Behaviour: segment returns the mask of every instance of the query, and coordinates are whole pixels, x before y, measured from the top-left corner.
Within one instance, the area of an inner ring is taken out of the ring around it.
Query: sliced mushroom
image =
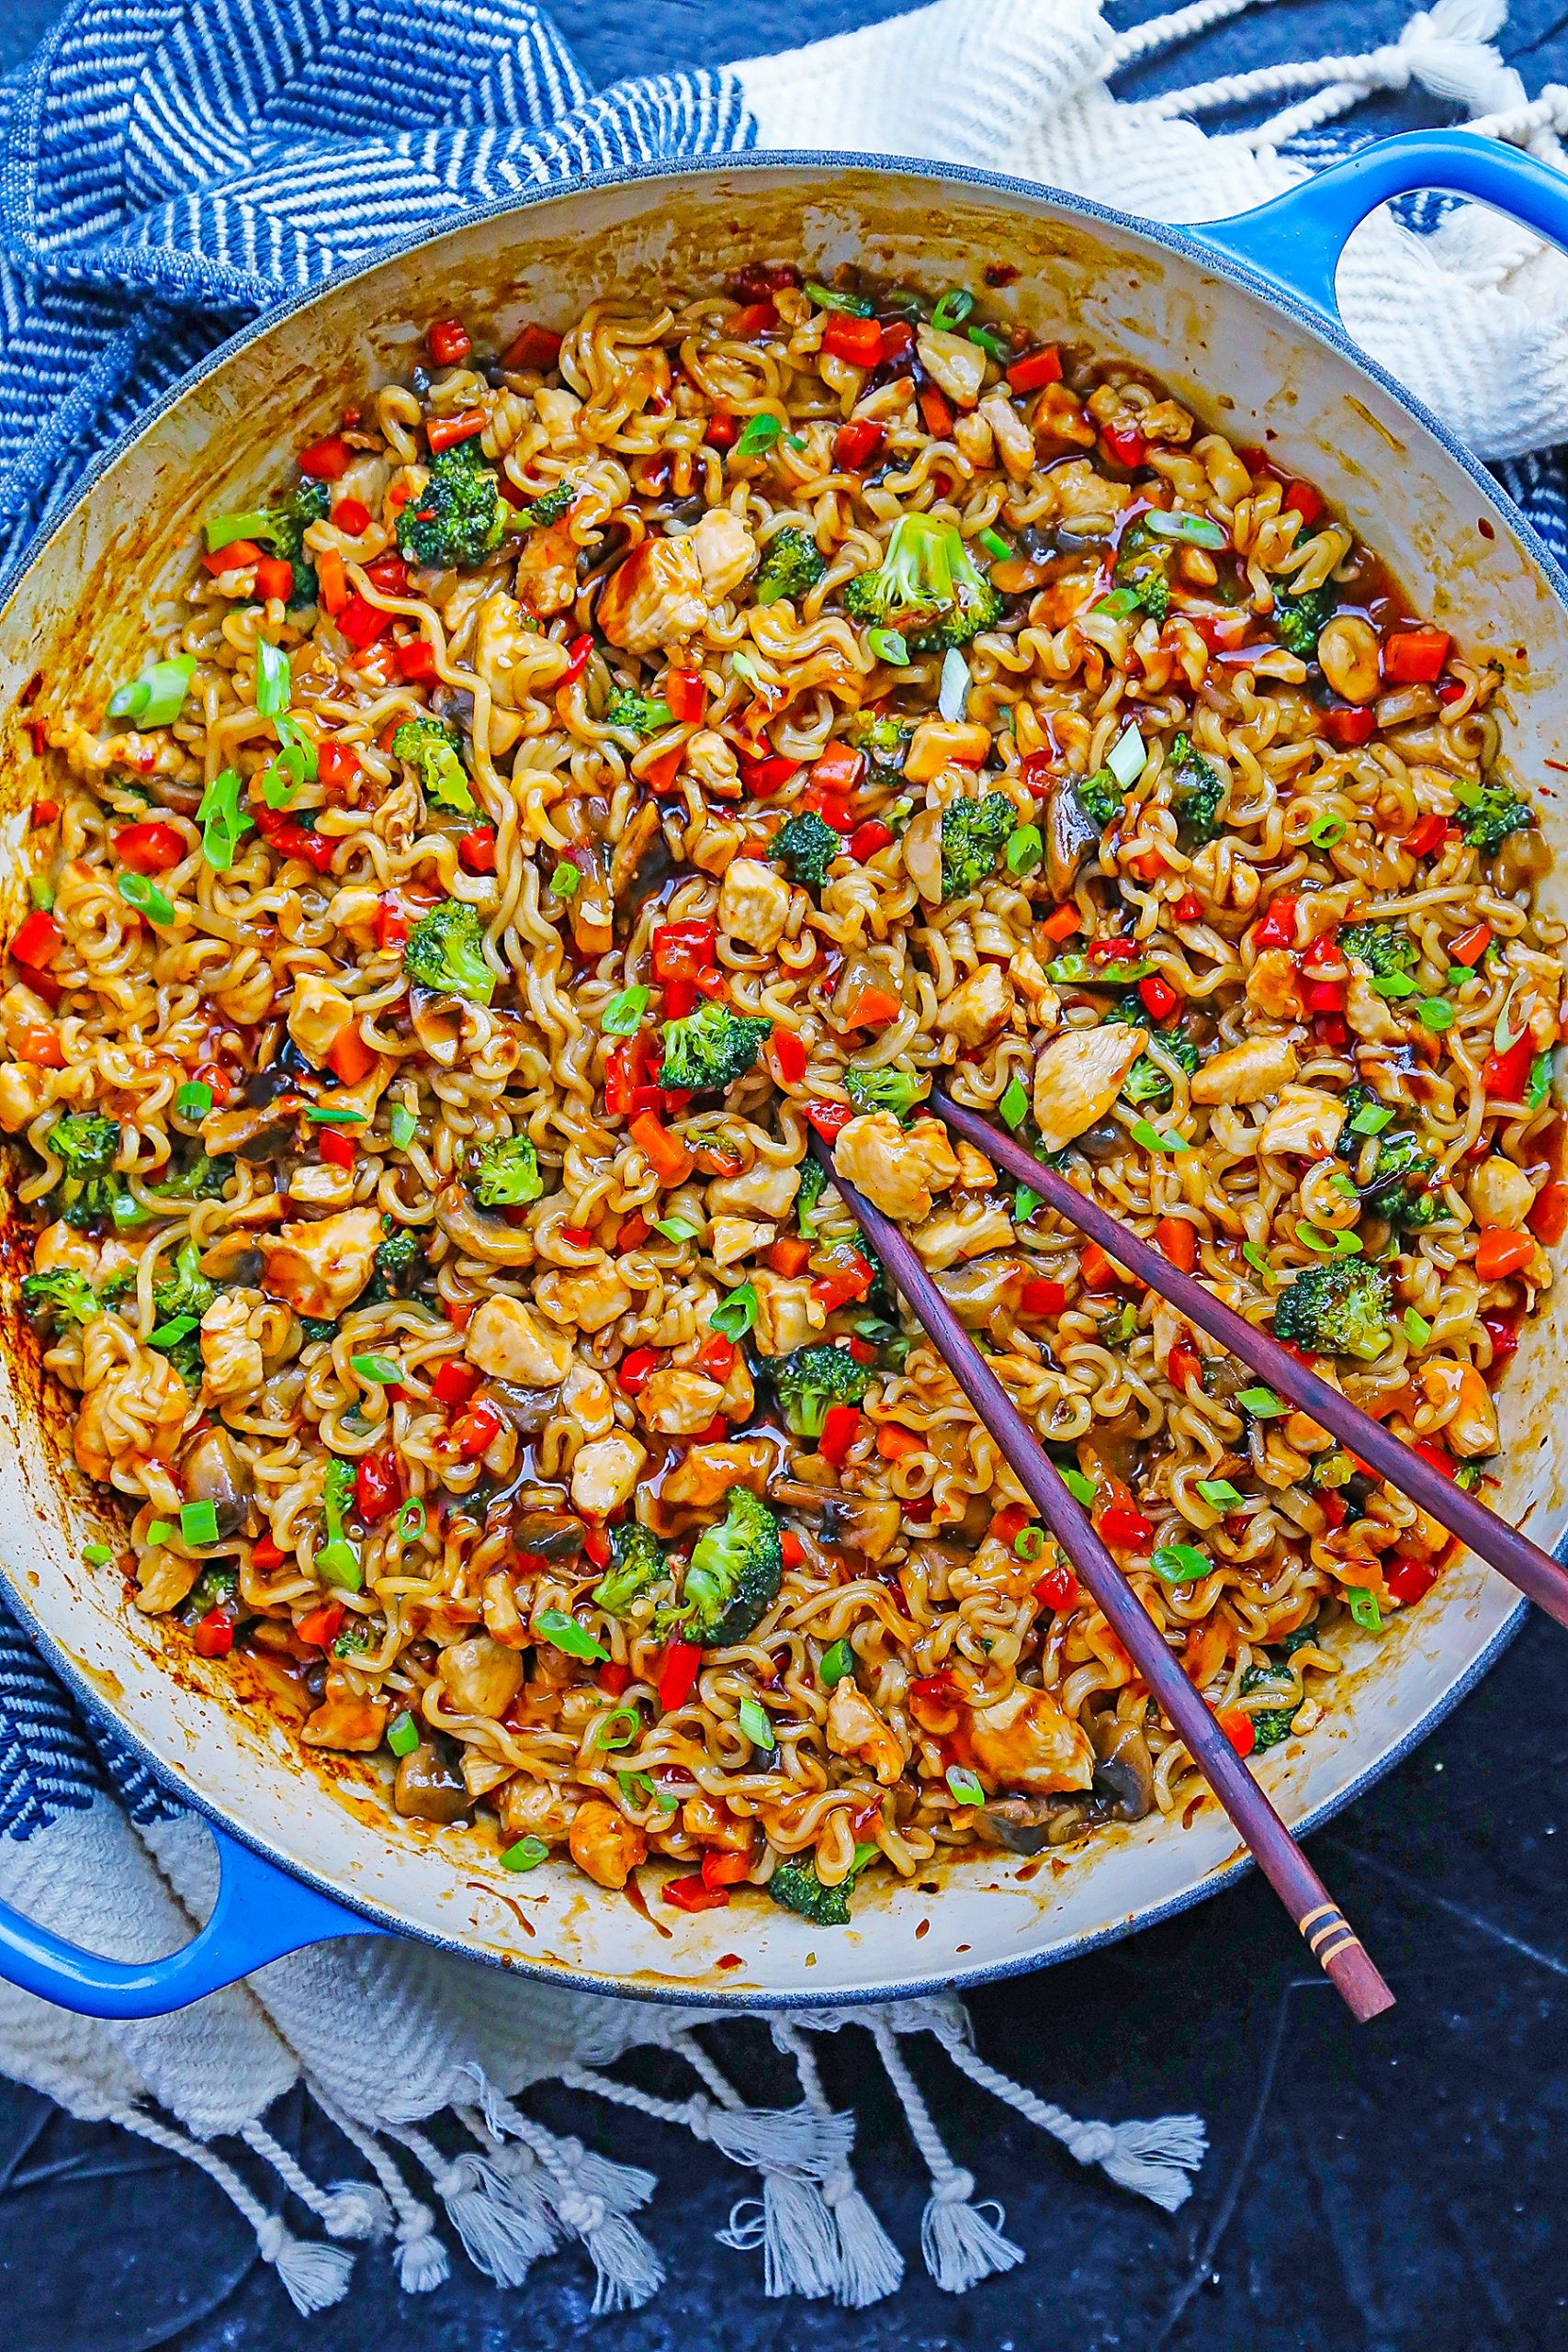
[[[425,1740],[400,1760],[394,1781],[393,1803],[398,1815],[449,1826],[468,1815],[471,1802],[461,1770],[452,1756],[452,1744],[444,1740]]]
[[[1106,1710],[1095,1717],[1090,1725],[1090,1738],[1097,1760],[1091,1782],[1096,1794],[1111,1802],[1115,1818],[1130,1823],[1144,1819],[1154,1810],[1154,1770],[1151,1756],[1142,1730],[1134,1724]]]
[[[942,895],[942,872],[940,812],[924,808],[913,818],[902,836],[901,850],[906,870],[926,904],[940,905]]]
[[[537,1255],[535,1242],[526,1228],[510,1225],[504,1217],[478,1208],[462,1184],[455,1181],[446,1184],[436,1197],[437,1221],[464,1255],[493,1266],[531,1265]]]
[[[1047,803],[1044,826],[1046,878],[1053,896],[1061,900],[1071,895],[1083,864],[1091,851],[1098,850],[1102,831],[1084,808],[1072,779],[1062,779],[1053,786]]]
[[[615,846],[611,859],[609,882],[612,896],[619,900],[636,877],[645,852],[660,831],[659,811],[653,800],[644,800],[634,813]]]
[[[1027,1261],[1010,1253],[999,1253],[964,1264],[941,1270],[934,1277],[936,1284],[965,1329],[984,1329],[997,1310],[1008,1298],[1010,1288],[1031,1272]]]
[[[184,1457],[179,1469],[186,1499],[214,1504],[220,1537],[231,1536],[243,1525],[254,1498],[254,1487],[250,1473],[226,1430],[215,1426],[203,1433]]]

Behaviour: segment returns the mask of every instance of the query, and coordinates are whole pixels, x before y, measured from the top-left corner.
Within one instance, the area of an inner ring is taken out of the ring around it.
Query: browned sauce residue
[[[635,1879],[629,1879],[622,1891],[626,1902],[665,1939],[672,1939],[673,1930],[659,1920],[652,1913],[639,1886]]]
[[[535,1938],[537,1932],[516,1900],[483,1882],[465,1882],[466,1887],[490,1896],[512,1912],[518,1924],[528,1937]]]

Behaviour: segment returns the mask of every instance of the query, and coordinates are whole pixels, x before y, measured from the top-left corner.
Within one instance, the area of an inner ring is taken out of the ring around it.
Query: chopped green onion
[[[598,1724],[594,1742],[595,1747],[602,1751],[621,1749],[630,1746],[640,1735],[642,1728],[640,1713],[635,1705],[624,1704],[605,1714]],[[616,1728],[622,1724],[626,1726],[624,1732]]]
[[[408,1502],[402,1507],[396,1523],[395,1537],[400,1551],[407,1543],[417,1540],[424,1534],[427,1521],[426,1507],[422,1500],[415,1498]]]
[[[1369,1589],[1348,1588],[1348,1599],[1350,1614],[1355,1623],[1366,1630],[1376,1632],[1382,1629],[1381,1611],[1376,1597]]]
[[[939,299],[931,311],[931,325],[940,331],[950,332],[963,323],[973,311],[975,297],[966,288],[947,289]]]
[[[844,1638],[834,1642],[824,1653],[818,1664],[818,1680],[822,1688],[831,1689],[840,1681],[852,1676],[855,1669],[855,1657],[850,1643]]]
[[[148,1334],[150,1344],[162,1348],[171,1347],[198,1329],[200,1317],[191,1314],[176,1316],[159,1325]]]
[[[1405,974],[1395,973],[1373,978],[1369,983],[1373,992],[1386,1001],[1401,1000],[1417,993],[1417,984]]]
[[[1468,967],[1451,964],[1447,972],[1447,982],[1450,988],[1462,989],[1465,984],[1476,977],[1473,971]]]
[[[1064,1484],[1074,1498],[1086,1510],[1092,1508],[1096,1498],[1096,1491],[1092,1481],[1077,1468],[1063,1468],[1060,1474]]]
[[[1349,1123],[1352,1133],[1365,1136],[1376,1136],[1390,1125],[1395,1114],[1393,1109],[1380,1104],[1367,1104],[1358,1111]]]
[[[1202,1552],[1191,1545],[1179,1544],[1156,1546],[1151,1556],[1151,1566],[1162,1581],[1175,1585],[1195,1581],[1213,1573],[1213,1565]]]
[[[750,657],[742,651],[731,653],[730,660],[732,672],[755,689],[761,690],[762,682],[755,662]]]
[[[145,1532],[147,1543],[155,1545],[166,1544],[172,1536],[173,1529],[171,1523],[159,1518],[149,1522]]]
[[[1129,789],[1141,775],[1148,758],[1143,737],[1136,724],[1131,724],[1107,754],[1106,766],[1123,790]]]
[[[815,281],[807,281],[803,289],[817,308],[863,318],[874,315],[875,305],[871,300],[857,295],[840,292]]]
[[[1264,1419],[1274,1418],[1285,1413],[1289,1408],[1268,1387],[1259,1385],[1247,1388],[1238,1393],[1236,1401],[1255,1418]]]
[[[170,723],[177,717],[186,698],[196,665],[195,656],[182,655],[147,666],[134,679],[116,688],[107,705],[106,716],[110,719],[129,718],[136,727],[150,727]]]
[[[758,1307],[758,1298],[753,1283],[749,1281],[731,1292],[715,1309],[710,1317],[710,1327],[733,1342],[737,1342],[754,1328]]]
[[[389,1358],[379,1354],[365,1354],[350,1357],[350,1369],[368,1384],[383,1386],[398,1385],[403,1377],[401,1368]]]
[[[1133,1123],[1129,1132],[1133,1139],[1148,1150],[1159,1152],[1177,1152],[1191,1148],[1187,1139],[1173,1132],[1160,1132],[1147,1119],[1140,1119]]]
[[[532,1630],[553,1646],[569,1656],[592,1662],[603,1662],[609,1654],[589,1631],[559,1608],[547,1608],[532,1621]]]
[[[366,1123],[367,1114],[359,1110],[325,1104],[316,1104],[309,1107],[306,1113],[307,1121],[311,1124],[338,1126]]]
[[[93,1544],[84,1546],[81,1556],[85,1564],[95,1567],[107,1565],[113,1557],[111,1547],[101,1544]]]
[[[1455,1007],[1448,999],[1441,997],[1430,997],[1422,1000],[1416,1008],[1417,1018],[1429,1031],[1442,1033],[1451,1027],[1457,1016]]]
[[[289,658],[279,649],[263,639],[258,641],[256,651],[257,661],[255,707],[259,716],[275,718],[288,711],[291,697],[291,673]]]
[[[1276,1278],[1269,1261],[1257,1244],[1247,1240],[1242,1247],[1243,1259],[1253,1267],[1266,1282],[1272,1285]]]
[[[1042,1204],[1043,1198],[1024,1185],[1019,1184],[1015,1190],[1013,1208],[1013,1216],[1015,1223],[1022,1224],[1028,1222]]]
[[[1227,545],[1225,531],[1216,522],[1203,515],[1151,509],[1138,517],[1144,528],[1154,537],[1218,551]]]
[[[1015,1075],[1010,1081],[998,1104],[1000,1115],[1011,1130],[1016,1131],[1022,1124],[1029,1113],[1031,1098],[1021,1080]]]
[[[794,450],[800,451],[807,447],[807,437],[803,435],[797,434],[791,434],[786,436],[787,446]]]
[[[1321,1256],[1345,1258],[1361,1254],[1364,1247],[1360,1235],[1348,1231],[1320,1228],[1303,1220],[1299,1220],[1294,1228],[1297,1238],[1306,1247]]]
[[[402,1102],[392,1105],[389,1119],[389,1139],[394,1148],[403,1150],[413,1141],[418,1130],[418,1116]]]
[[[33,906],[42,911],[51,911],[55,904],[55,893],[47,879],[43,876],[34,875],[28,878],[28,897]]]
[[[1214,1509],[1229,1510],[1243,1503],[1244,1498],[1232,1482],[1223,1478],[1215,1478],[1197,1481],[1197,1493]]]
[[[613,998],[601,1015],[601,1028],[604,1033],[618,1036],[635,1035],[649,1002],[651,991],[649,987],[640,985],[626,989]]]
[[[945,1774],[946,1783],[953,1798],[962,1804],[979,1806],[987,1803],[983,1786],[974,1771],[960,1766],[949,1766]]]
[[[766,453],[779,439],[782,429],[780,419],[770,413],[762,413],[754,415],[749,420],[734,447],[734,454],[739,458],[750,458]]]
[[[1007,367],[1013,356],[1011,344],[995,329],[983,325],[970,324],[965,329],[966,339],[983,350],[1001,368]]]
[[[1356,1201],[1359,1197],[1354,1181],[1343,1171],[1337,1171],[1328,1178],[1329,1185],[1346,1201]]]
[[[500,1858],[502,1867],[515,1873],[528,1872],[548,1860],[549,1849],[546,1842],[530,1834],[502,1851]]]
[[[1031,1524],[1020,1530],[1014,1538],[1011,1547],[1015,1556],[1026,1562],[1032,1562],[1043,1555],[1046,1541],[1044,1532],[1038,1525]]]
[[[254,828],[254,820],[239,806],[243,787],[237,771],[228,767],[208,784],[197,814],[203,826],[202,851],[207,863],[215,871],[226,871],[231,865],[243,834]]]
[[[1403,1324],[1405,1334],[1415,1347],[1421,1349],[1427,1345],[1432,1336],[1432,1326],[1413,1307],[1407,1307],[1404,1312]]]
[[[942,718],[951,723],[962,721],[964,717],[971,683],[971,673],[964,654],[955,647],[950,647],[943,658],[939,688],[939,710]]]
[[[1005,863],[1010,872],[1018,876],[1024,876],[1040,865],[1043,854],[1043,843],[1040,830],[1032,824],[1015,828],[1008,840],[1005,852]]]
[[[749,1696],[741,1701],[738,1713],[739,1727],[753,1747],[765,1753],[774,1748],[777,1744],[771,1718],[757,1700]]]
[[[153,923],[165,925],[175,922],[176,909],[166,894],[145,876],[123,870],[116,878],[116,887],[123,901]]]
[[[566,902],[571,900],[579,892],[581,878],[578,867],[569,861],[564,861],[555,868],[549,886],[552,896]]]
[[[214,1099],[211,1086],[205,1081],[192,1080],[182,1084],[176,1091],[175,1098],[175,1108],[180,1115],[187,1117],[202,1117],[211,1110]]]
[[[180,1523],[182,1537],[188,1544],[199,1545],[217,1542],[219,1533],[216,1506],[211,1499],[185,1503],[180,1510]]]
[[[875,659],[889,666],[903,667],[909,665],[910,657],[907,642],[901,632],[885,628],[874,627],[867,630],[866,639],[868,648]]]
[[[1329,847],[1343,840],[1348,829],[1348,821],[1335,811],[1325,811],[1314,820],[1308,830],[1307,839],[1315,846]]]
[[[386,1735],[387,1745],[393,1754],[400,1758],[413,1752],[419,1744],[419,1732],[412,1713],[405,1710],[394,1717],[388,1727]]]
[[[655,1221],[654,1229],[671,1241],[680,1244],[698,1238],[701,1229],[683,1218],[671,1216]]]
[[[1005,561],[1012,557],[1014,550],[1009,542],[994,528],[987,528],[979,534],[979,542],[997,561]]]
[[[1136,592],[1126,588],[1113,589],[1092,608],[1095,614],[1104,614],[1116,618],[1126,618],[1142,610]]]
[[[1549,1049],[1536,1056],[1532,1060],[1525,1099],[1528,1109],[1534,1111],[1542,1107],[1550,1097],[1553,1076],[1553,1055]]]

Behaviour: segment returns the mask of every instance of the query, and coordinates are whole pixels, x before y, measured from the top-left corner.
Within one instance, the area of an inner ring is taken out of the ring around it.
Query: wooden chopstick
[[[1095,1530],[1069,1493],[1056,1467],[953,1314],[905,1234],[834,1168],[830,1149],[814,1135],[811,1147],[884,1265],[992,1436],[1040,1515],[1098,1605],[1318,1961],[1358,2020],[1365,2022],[1393,2005],[1394,1996],[1309,1862],[1235,1751]]]
[[[1280,1342],[1216,1298],[1199,1280],[1173,1267],[1156,1249],[984,1116],[957,1103],[939,1086],[931,1092],[930,1107],[950,1128],[980,1149],[1232,1353],[1257,1371],[1269,1385],[1314,1419],[1560,1623],[1568,1627],[1568,1574],[1559,1563],[1292,1356]]]

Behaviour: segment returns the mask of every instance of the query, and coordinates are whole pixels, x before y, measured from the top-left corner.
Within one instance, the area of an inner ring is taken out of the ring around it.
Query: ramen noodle
[[[868,1870],[914,1876],[976,1840],[1030,1854],[1194,1802],[1202,1785],[1106,1623],[1039,1527],[1012,1473],[873,1261],[812,1144],[903,1226],[1242,1753],[1306,1733],[1331,1700],[1348,1626],[1378,1631],[1441,1573],[1445,1532],[921,1108],[932,1077],[1010,1128],[1449,1473],[1483,1482],[1499,1441],[1493,1389],[1543,1287],[1560,1213],[1551,1089],[1564,933],[1532,906],[1542,837],[1500,765],[1500,666],[1422,620],[1311,484],[1210,428],[1142,373],[1016,327],[1007,284],[925,297],[758,266],[737,287],[649,313],[601,300],[563,337],[533,323],[492,358],[452,319],[428,330],[428,364],[364,397],[254,509],[209,514],[177,596],[148,612],[142,666],[96,703],[42,693],[28,716],[51,776],[29,832],[32,909],[11,937],[0,1102],[37,1230],[25,1299],[71,1408],[75,1464],[124,1501],[129,1600],[292,1715],[304,1749],[375,1759],[400,1815],[485,1826],[514,1871],[560,1851],[604,1888],[663,1858],[668,1908],[722,1906],[748,1886],[830,1924]]]

